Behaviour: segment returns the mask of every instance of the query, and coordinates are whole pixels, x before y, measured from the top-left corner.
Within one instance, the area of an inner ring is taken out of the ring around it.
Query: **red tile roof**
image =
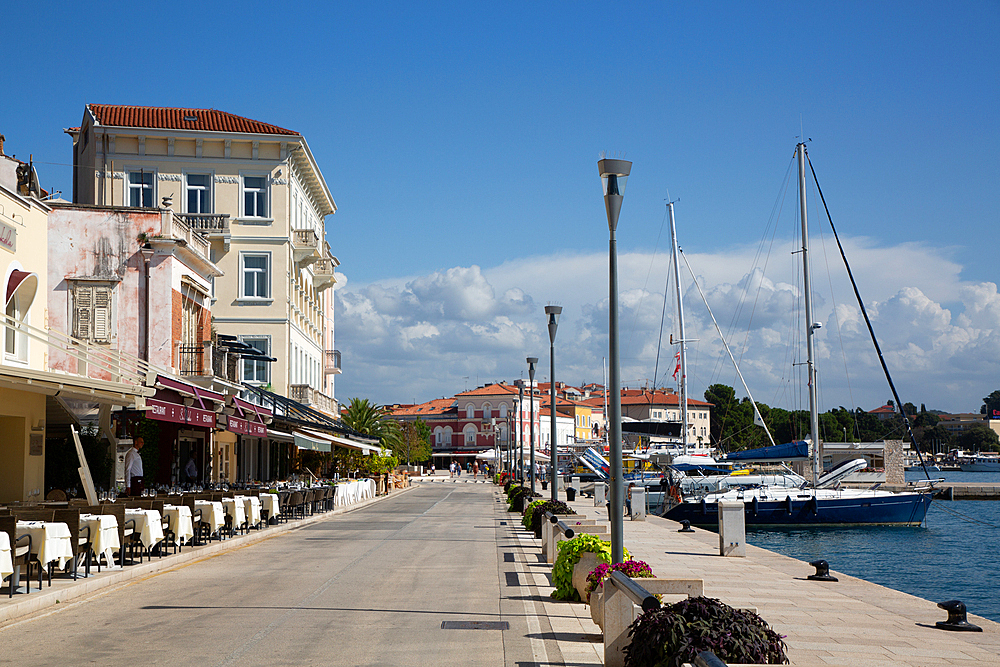
[[[657,390],[653,392],[643,389],[623,389],[621,395],[621,405],[674,405],[679,406],[680,398],[678,394],[671,392],[665,392],[661,390]],[[713,404],[688,397],[688,406],[707,407],[713,406]]]
[[[425,403],[413,405],[400,406],[391,412],[392,416],[400,417],[405,416],[416,416],[439,415],[448,412],[455,400],[448,398],[442,398],[433,400]]]
[[[123,127],[198,130],[216,132],[233,132],[259,134],[298,135],[297,132],[214,109],[201,109],[88,104],[88,107],[101,125]]]
[[[506,384],[491,384],[457,394],[456,397],[460,396],[464,397],[479,396],[514,395],[518,394],[518,387]]]

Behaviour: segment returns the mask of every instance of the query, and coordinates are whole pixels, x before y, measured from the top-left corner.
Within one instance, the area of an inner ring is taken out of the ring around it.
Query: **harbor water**
[[[747,543],[805,561],[823,559],[829,561],[831,569],[897,590],[936,602],[954,599],[963,600],[970,612],[1000,622],[1000,587],[998,583],[996,567],[1000,554],[1000,501],[951,501],[935,500],[931,505],[923,527],[918,528],[884,527],[809,528],[748,528]],[[1000,483],[1000,473],[965,473],[948,471],[931,475],[954,482],[977,484]],[[923,473],[906,472],[907,480],[923,479]]]

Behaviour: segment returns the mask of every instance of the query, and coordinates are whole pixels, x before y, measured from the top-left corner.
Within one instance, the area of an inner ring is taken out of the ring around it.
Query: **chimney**
[[[5,136],[1,134],[0,135],[0,156],[4,155],[4,148]]]

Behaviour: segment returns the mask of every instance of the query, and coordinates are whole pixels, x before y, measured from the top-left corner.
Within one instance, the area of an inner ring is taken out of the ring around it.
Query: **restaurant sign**
[[[201,427],[212,428],[216,426],[216,416],[214,412],[153,399],[147,399],[147,408],[146,415],[151,419],[181,424],[188,424]]]
[[[0,246],[11,252],[16,252],[16,235],[17,233],[15,228],[0,220]]]
[[[267,430],[266,426],[260,423],[238,418],[233,416],[228,416],[228,430],[234,433],[256,437],[267,437]]]

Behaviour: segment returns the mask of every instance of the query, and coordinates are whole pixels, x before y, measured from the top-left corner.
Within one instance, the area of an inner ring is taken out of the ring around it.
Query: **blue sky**
[[[664,198],[676,198],[679,236],[721,309],[745,274],[781,187],[801,126],[839,230],[858,252],[864,297],[878,312],[905,399],[949,410],[978,410],[981,398],[1000,386],[1000,311],[994,238],[1000,218],[998,2],[979,2],[695,3],[302,3],[293,8],[261,3],[172,3],[140,8],[113,3],[22,5],[5,9],[7,53],[0,121],[9,153],[35,156],[43,185],[69,192],[71,152],[63,128],[79,124],[85,103],[212,107],[294,129],[306,136],[340,208],[326,223],[343,275],[338,291],[337,347],[345,354],[336,397],[367,396],[381,403],[425,400],[522,373],[525,355],[546,356],[543,306],[550,301],[565,305],[556,375],[572,383],[601,380],[602,308],[606,308],[607,230],[595,163],[603,150],[634,161],[619,228],[623,293],[623,380],[633,385],[652,376],[665,270]],[[759,400],[792,408],[775,340],[793,336],[782,328],[751,321],[745,355]],[[870,409],[889,397],[883,381],[866,366],[849,383],[831,381],[826,407],[857,404]],[[706,325],[691,378],[695,395],[712,381],[734,382],[717,366],[718,343]],[[830,363],[844,355],[829,328]],[[788,202],[780,222],[793,234]],[[832,316],[834,299],[827,296],[821,317]],[[771,293],[784,294],[780,276]]]

